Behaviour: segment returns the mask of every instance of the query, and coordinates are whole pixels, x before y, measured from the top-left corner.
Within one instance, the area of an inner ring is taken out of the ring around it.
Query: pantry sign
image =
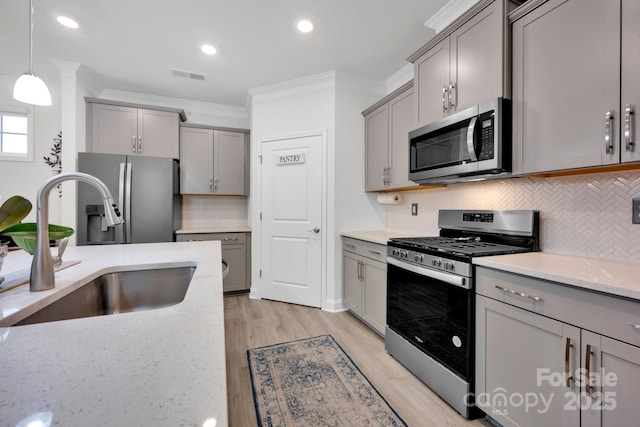
[[[291,153],[287,154],[276,154],[276,165],[281,166],[281,165],[300,164],[305,164],[305,153]]]

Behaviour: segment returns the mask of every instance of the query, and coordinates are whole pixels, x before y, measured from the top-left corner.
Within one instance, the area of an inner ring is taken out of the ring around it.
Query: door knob
[[[314,233],[318,234],[320,231],[321,230],[317,227],[315,227],[315,228],[307,230],[309,232],[313,231]]]

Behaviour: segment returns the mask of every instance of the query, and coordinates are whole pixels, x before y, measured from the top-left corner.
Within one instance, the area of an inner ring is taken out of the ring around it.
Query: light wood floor
[[[224,297],[229,421],[231,427],[248,427],[257,425],[246,353],[247,349],[326,334],[331,334],[364,374],[410,427],[450,426],[492,426],[485,420],[467,421],[444,402],[385,351],[384,340],[348,312],[328,313],[318,309],[266,300],[250,300],[246,294]]]

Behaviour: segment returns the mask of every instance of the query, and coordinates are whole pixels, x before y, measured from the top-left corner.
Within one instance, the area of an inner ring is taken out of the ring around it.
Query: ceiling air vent
[[[169,68],[169,69],[174,77],[188,78],[191,79],[195,80],[204,81],[206,76],[203,74],[189,71]]]

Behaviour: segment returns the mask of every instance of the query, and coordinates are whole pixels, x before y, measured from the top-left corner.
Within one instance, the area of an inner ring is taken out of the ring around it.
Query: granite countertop
[[[388,240],[392,238],[405,237],[416,237],[424,235],[424,233],[420,234],[413,232],[386,230],[373,230],[369,231],[350,231],[340,232],[341,236],[362,240],[374,243],[386,245]]]
[[[561,283],[585,289],[633,299],[640,300],[640,264],[629,262],[541,252],[505,255],[476,258],[472,262],[477,265]]]
[[[0,325],[12,324],[91,279],[109,271],[186,266],[197,266],[184,300],[173,306],[151,310],[14,327],[0,327],[0,425],[13,426],[37,414],[52,417],[51,425],[101,425],[108,426],[141,425],[201,426],[214,418],[218,427],[227,425],[224,321],[220,259],[220,241],[69,247],[63,256],[67,260],[81,260],[78,264],[56,273],[56,289],[30,293],[26,284],[0,294]],[[3,274],[29,267],[31,257],[22,251],[9,253],[4,261]]]
[[[201,227],[185,228],[181,228],[175,231],[176,234],[188,234],[195,233],[199,234],[204,233],[222,233],[245,232],[251,232],[251,228],[247,226],[213,226],[211,227]]]

